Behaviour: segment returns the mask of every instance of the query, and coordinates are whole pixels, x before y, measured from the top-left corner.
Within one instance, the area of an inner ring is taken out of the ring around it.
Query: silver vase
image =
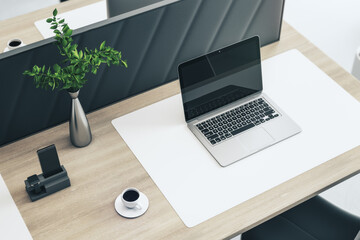
[[[84,147],[88,145],[92,140],[92,136],[89,124],[86,116],[84,111],[78,98],[79,93],[80,89],[76,92],[69,92],[69,96],[70,95],[72,99],[71,116],[69,123],[70,137],[72,144],[77,147]]]

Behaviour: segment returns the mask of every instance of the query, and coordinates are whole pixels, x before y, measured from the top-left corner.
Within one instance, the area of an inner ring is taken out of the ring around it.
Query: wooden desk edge
[[[276,216],[309,199],[334,186],[360,173],[360,146],[358,146],[320,165],[293,178],[288,181],[273,188],[243,203],[244,206],[239,205],[230,210],[238,213],[239,223],[239,228],[243,229],[234,233],[230,236],[235,236],[252,228]],[[245,218],[246,214],[242,215],[240,210],[252,207],[252,213],[264,210],[260,205],[263,201],[263,199],[267,199],[265,205],[273,210],[269,212],[269,216],[266,218],[260,219],[254,219],[254,222],[250,225],[246,227],[241,226],[241,219]],[[258,206],[253,202],[259,202]],[[292,204],[287,204],[292,201]]]

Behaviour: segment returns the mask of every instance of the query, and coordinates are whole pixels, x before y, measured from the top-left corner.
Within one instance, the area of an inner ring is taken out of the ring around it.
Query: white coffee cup
[[[139,203],[140,196],[140,192],[138,189],[134,188],[127,188],[122,192],[121,197],[123,203],[126,207],[130,209],[134,209],[135,208],[139,210],[142,208],[140,204]]]
[[[4,52],[15,49],[19,47],[25,46],[24,42],[21,39],[17,38],[13,38],[15,39],[10,39],[7,44],[7,46],[4,51]]]

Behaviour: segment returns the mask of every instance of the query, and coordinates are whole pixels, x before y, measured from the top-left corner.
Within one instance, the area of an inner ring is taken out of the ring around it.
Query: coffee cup
[[[128,188],[124,190],[121,195],[122,196],[121,198],[124,205],[125,206],[130,209],[134,209],[135,208],[139,210],[142,208],[140,204],[139,205],[140,191],[135,188]]]
[[[18,38],[13,38],[15,39],[10,39],[7,44],[7,49],[5,49],[5,51],[12,50],[22,46],[26,46],[25,45],[22,40]]]

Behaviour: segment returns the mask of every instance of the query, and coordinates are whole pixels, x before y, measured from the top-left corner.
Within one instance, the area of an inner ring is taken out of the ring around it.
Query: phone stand
[[[51,145],[47,147],[39,150],[38,149],[38,154],[41,165],[43,172],[42,174],[36,175],[36,174],[29,177],[25,181],[25,187],[31,201],[35,201],[70,186],[70,181],[66,170],[63,165],[60,165],[56,150],[55,145]]]
[[[61,165],[62,171],[46,178],[44,178],[43,174],[30,176],[25,182],[26,190],[31,200],[31,201],[35,201],[63,189],[70,186],[70,181],[68,177],[66,169],[62,166]]]

